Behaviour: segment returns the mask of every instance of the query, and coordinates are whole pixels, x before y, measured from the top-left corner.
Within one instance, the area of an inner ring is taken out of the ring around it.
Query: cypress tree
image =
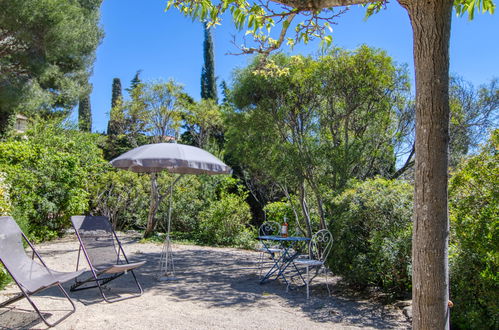
[[[112,96],[111,105],[110,118],[108,122],[107,134],[110,135],[117,135],[121,132],[118,132],[118,128],[116,124],[113,119],[113,112],[116,111],[115,107],[117,106],[119,102],[122,98],[122,91],[121,82],[119,78],[115,78],[113,79],[112,90]]]
[[[119,78],[115,78],[113,79],[112,90],[112,94],[111,107],[113,108],[117,105],[117,101],[122,97],[122,91],[121,82]]]
[[[203,47],[204,51],[203,55],[204,59],[204,65],[202,69],[201,78],[201,95],[202,99],[211,99],[218,103],[217,90],[215,74],[215,69],[213,49],[213,43],[210,28],[208,28],[206,23],[204,23],[204,40]]]
[[[80,98],[79,102],[78,113],[78,126],[80,131],[84,131],[91,132],[92,128],[91,106],[90,103],[90,95],[86,95]]]

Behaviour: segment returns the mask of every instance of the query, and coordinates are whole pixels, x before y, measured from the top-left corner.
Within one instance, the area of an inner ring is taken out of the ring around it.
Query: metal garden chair
[[[269,264],[274,265],[276,259],[276,255],[280,254],[282,252],[282,248],[280,246],[276,245],[271,246],[267,247],[261,242],[258,251],[260,252],[258,261],[259,275],[261,278],[262,270],[264,265]],[[276,222],[272,221],[265,221],[259,228],[259,233],[258,231],[259,236],[272,236],[279,235],[280,231],[280,224]],[[266,262],[265,259],[266,256],[273,260],[270,262]]]
[[[307,290],[307,300],[310,296],[309,291],[309,285],[314,278],[322,272],[325,273],[326,279],[326,285],[329,295],[331,294],[328,284],[327,271],[325,264],[326,261],[332,246],[332,234],[327,230],[323,229],[314,234],[309,244],[309,257],[295,259],[293,263],[298,267],[302,266],[306,268],[306,277],[304,280]],[[315,268],[315,274],[310,278],[310,270]]]
[[[90,267],[90,276],[83,280],[76,280],[75,284],[71,286],[70,290],[75,291],[88,289],[98,287],[102,296],[105,301],[110,303],[139,296],[143,294],[143,290],[139,283],[133,270],[145,264],[145,261],[130,263],[127,258],[120,242],[107,217],[101,216],[72,216],[71,219],[80,244],[78,255],[78,259],[76,268],[78,269],[81,251],[82,251]],[[127,296],[114,299],[109,299],[105,294],[103,290],[103,285],[127,273],[132,275],[138,289],[138,293]],[[95,285],[89,286],[85,284],[95,282]]]
[[[75,278],[84,272],[85,269],[74,272],[60,272],[49,269],[31,243],[21,230],[12,217],[6,216],[0,217],[0,260],[6,269],[20,289],[21,293],[0,304],[0,309],[21,299],[26,298],[42,320],[47,326],[52,327],[58,324],[75,312],[76,309],[74,304],[61,284]],[[49,322],[30,297],[46,289],[55,286],[59,288],[72,306],[73,309],[53,323]],[[30,258],[26,253],[23,246],[23,238],[32,250],[32,257]],[[39,262],[35,261],[36,256]]]

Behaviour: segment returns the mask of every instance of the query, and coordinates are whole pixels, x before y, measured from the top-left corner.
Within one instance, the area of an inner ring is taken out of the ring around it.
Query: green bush
[[[454,307],[451,311],[451,320],[453,327],[465,329],[499,329],[499,323],[499,187],[499,130],[495,130],[488,144],[483,149],[481,153],[463,162],[451,179],[449,189],[449,203],[451,226],[450,257],[450,269],[451,299],[454,303]]]
[[[7,175],[6,180],[10,187],[10,196],[13,210],[12,212],[17,222],[29,225],[28,235],[36,241],[49,239],[56,236],[69,226],[69,216],[87,211],[89,204],[89,188],[93,183],[93,179],[104,163],[101,150],[97,146],[95,134],[84,133],[69,129],[60,123],[39,122],[33,125],[27,133],[26,138],[12,137],[0,143],[0,166]]]
[[[145,228],[145,224],[149,208],[150,196],[150,180],[148,174],[138,174],[130,171],[120,170],[113,168],[109,165],[100,173],[95,178],[93,183],[90,188],[91,204],[90,213],[107,216],[117,230],[138,229]]]
[[[288,202],[282,201],[267,203],[263,209],[266,214],[266,220],[273,221],[278,223],[282,223],[285,217],[289,220],[294,217],[292,209]]]
[[[404,294],[410,291],[411,285],[411,231],[412,201],[413,189],[407,182],[377,178],[354,184],[340,195],[333,200],[331,213],[333,217],[330,225],[330,229],[333,235],[333,247],[328,262],[329,267],[335,274],[342,275],[344,280],[351,284],[359,287],[376,286],[387,292],[398,294]]]
[[[0,173],[0,216],[5,216],[10,214],[11,210],[10,199],[9,197],[8,186],[5,182],[5,174]],[[0,290],[4,288],[4,287],[9,281],[9,277],[6,271],[0,263]]]
[[[4,268],[3,265],[0,264],[0,290],[3,290],[8,283],[9,283],[11,279],[9,274],[8,273]]]
[[[0,216],[5,216],[10,215],[11,211],[11,206],[9,192],[9,187],[5,181],[6,176],[5,173],[0,173]]]
[[[184,233],[192,239],[200,229],[200,212],[206,210],[217,197],[216,189],[220,182],[224,182],[224,178],[220,176],[196,175],[184,176],[175,186],[173,198],[174,202],[172,212],[172,230]],[[166,232],[168,215],[169,201],[167,196],[164,201],[160,206],[158,212],[158,217],[163,220],[158,223],[159,228]]]
[[[251,218],[250,206],[246,203],[247,193],[243,191],[241,186],[238,185],[238,193],[230,193],[225,190],[221,191],[220,199],[212,202],[207,209],[200,212],[200,229],[199,238],[203,243],[225,246],[235,246],[247,248],[252,248],[255,242],[255,233],[250,229],[247,226]],[[226,180],[233,180],[230,177]]]

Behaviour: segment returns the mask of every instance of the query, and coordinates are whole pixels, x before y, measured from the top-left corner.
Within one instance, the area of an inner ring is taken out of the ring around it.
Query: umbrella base
[[[161,255],[160,260],[158,279],[160,280],[164,278],[168,279],[170,278],[174,278],[174,262],[170,236],[168,234],[165,239]]]

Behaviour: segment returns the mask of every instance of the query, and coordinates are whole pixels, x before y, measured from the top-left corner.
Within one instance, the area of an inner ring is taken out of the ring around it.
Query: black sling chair
[[[63,283],[73,279],[83,273],[85,269],[75,272],[60,272],[49,269],[31,243],[24,234],[12,217],[6,216],[0,217],[0,260],[6,269],[20,289],[21,293],[0,304],[0,308],[4,307],[17,301],[26,298],[42,320],[47,326],[52,327],[58,324],[76,311],[75,305],[61,285]],[[64,295],[71,304],[72,310],[67,313],[55,322],[50,323],[35,304],[30,297],[46,289],[57,285]],[[33,252],[31,259],[25,252],[22,241],[24,239],[27,243]],[[35,255],[39,261],[35,261]]]
[[[102,296],[105,301],[110,303],[140,296],[144,292],[139,283],[133,270],[145,264],[145,261],[134,263],[129,263],[121,244],[107,217],[101,216],[72,216],[71,219],[80,244],[76,269],[78,269],[81,251],[82,251],[90,267],[90,276],[83,280],[76,279],[70,290],[75,291],[88,289],[98,287]],[[128,296],[111,299],[105,296],[102,286],[111,281],[129,272],[133,277],[138,289],[138,293]],[[94,282],[97,284],[89,286],[84,284]]]

